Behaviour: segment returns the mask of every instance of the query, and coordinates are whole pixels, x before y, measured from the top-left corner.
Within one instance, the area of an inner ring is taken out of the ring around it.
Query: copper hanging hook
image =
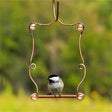
[[[59,0],[57,0],[57,12],[56,21],[58,21],[59,13]]]
[[[56,0],[53,0],[53,12],[54,20],[57,21],[58,21],[59,13],[59,0],[57,0],[57,16],[56,14],[55,1]]]
[[[36,22],[32,22],[31,24],[30,22],[29,29],[32,39],[32,51],[30,59],[29,72],[29,76],[32,81],[34,84],[35,85],[37,94],[38,94],[38,86],[33,78],[32,79],[31,72],[31,68],[33,71],[36,67],[36,64],[34,63],[32,63],[32,61],[34,53],[34,37],[32,31],[33,30],[35,30],[37,23]]]
[[[53,0],[52,5],[53,3],[53,12],[54,20],[56,20],[55,8],[55,0]]]

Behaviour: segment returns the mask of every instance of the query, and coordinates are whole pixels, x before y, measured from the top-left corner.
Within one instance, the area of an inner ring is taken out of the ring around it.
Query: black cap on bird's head
[[[48,80],[51,78],[55,77],[59,77],[59,75],[52,74],[48,76]]]

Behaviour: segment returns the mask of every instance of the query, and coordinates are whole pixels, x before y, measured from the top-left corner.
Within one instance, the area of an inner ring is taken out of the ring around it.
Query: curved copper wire
[[[59,0],[57,0],[57,12],[56,21],[58,21],[59,13]]]
[[[79,38],[79,50],[82,62],[79,66],[79,67],[81,70],[84,69],[84,75],[82,79],[78,85],[77,88],[77,94],[79,92],[79,88],[82,83],[85,79],[86,75],[86,67],[84,63],[84,60],[81,49],[81,39],[83,31],[82,33],[81,31]],[[83,68],[80,67],[83,66]]]
[[[31,68],[32,70],[31,66],[34,53],[34,37],[32,31],[31,33],[31,29],[30,32],[32,39],[32,52],[30,60],[29,72],[29,76],[32,81],[34,84],[36,88],[36,92],[38,93],[38,87],[36,83],[32,77],[31,74]],[[34,69],[37,67],[33,68]],[[33,62],[33,64],[34,64],[34,63]]]
[[[81,31],[79,38],[79,49],[80,55],[83,63],[84,65],[84,60],[81,49],[81,41],[82,33]]]
[[[32,51],[30,61],[30,65],[31,65],[34,53],[34,37],[32,31],[31,33],[31,29],[30,32],[32,39]]]
[[[31,75],[31,69],[29,65],[29,76],[32,81],[34,84],[35,85],[37,94],[38,94],[38,88],[37,84],[34,80]]]
[[[80,66],[83,66],[84,70],[84,75],[82,79],[78,85],[77,88],[77,94],[79,92],[79,88],[82,83],[85,79],[86,75],[86,66],[82,63],[81,62]]]
[[[66,26],[73,26],[78,24],[79,23],[71,24],[67,24],[63,23],[60,19],[59,21],[59,0],[57,0],[57,15],[55,12],[55,0],[52,1],[53,7],[53,12],[54,20],[49,23],[46,24],[36,23],[40,26],[48,26],[54,23],[54,22],[58,22],[63,25]]]
[[[57,0],[57,15],[56,17],[55,10],[55,0],[53,0],[53,12],[54,20],[57,21],[59,16],[59,0]]]
[[[55,0],[53,0],[52,5],[53,3],[53,12],[54,20],[56,20],[55,8]]]

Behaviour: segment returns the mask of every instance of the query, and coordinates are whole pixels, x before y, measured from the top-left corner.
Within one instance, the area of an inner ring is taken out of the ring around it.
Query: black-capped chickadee
[[[61,78],[57,75],[52,74],[52,76],[51,74],[48,78],[49,81],[48,86],[49,92],[55,96],[56,96],[56,93],[58,93],[61,98],[61,93],[63,89],[64,85],[64,84]]]

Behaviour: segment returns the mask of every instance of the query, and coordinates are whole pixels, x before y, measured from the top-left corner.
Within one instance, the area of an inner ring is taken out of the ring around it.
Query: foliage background
[[[82,50],[87,68],[87,75],[86,79],[80,88],[81,92],[85,93],[86,96],[85,101],[81,102],[69,100],[50,100],[49,105],[52,106],[52,109],[46,105],[46,110],[42,108],[42,104],[47,103],[49,99],[47,100],[41,100],[36,103],[31,101],[28,97],[33,92],[35,92],[35,88],[28,76],[28,69],[32,46],[32,40],[30,36],[29,29],[29,24],[35,21],[41,23],[48,23],[53,20],[52,9],[52,4],[51,0],[0,0],[0,100],[0,112],[11,112],[16,111],[20,112],[30,110],[30,112],[39,110],[44,111],[59,111],[58,109],[60,108],[62,112],[69,111],[80,111],[93,110],[93,112],[101,111],[107,112],[111,111],[110,102],[111,104],[112,84],[112,67],[111,48],[112,34],[111,29],[112,27],[111,22],[112,18],[111,9],[112,1],[110,0],[60,0],[60,11],[59,18],[65,23],[75,23],[80,22],[84,23],[85,27],[84,33],[82,37]],[[63,26],[58,23],[54,23],[53,25],[49,26],[38,26],[34,32],[35,42],[35,52],[33,62],[37,64],[36,70],[32,71],[32,75],[38,84],[39,88],[40,94],[46,94],[48,91],[47,86],[47,76],[53,73],[59,74],[62,78],[65,84],[63,94],[74,94],[76,88],[82,77],[83,71],[79,70],[78,66],[81,62],[78,48],[78,44],[79,32],[77,31],[75,26],[71,27]],[[21,102],[25,102],[25,106],[21,106],[23,103]],[[66,105],[66,108],[61,105]],[[55,107],[56,104],[59,108]]]

